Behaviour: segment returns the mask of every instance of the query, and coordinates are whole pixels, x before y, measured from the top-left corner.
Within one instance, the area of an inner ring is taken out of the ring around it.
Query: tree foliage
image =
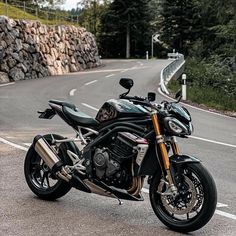
[[[149,1],[145,0],[130,1],[126,0],[114,0],[110,5],[107,11],[102,18],[102,33],[100,39],[101,44],[104,55],[109,57],[113,56],[118,57],[124,57],[129,58],[130,56],[135,57],[137,56],[140,57],[145,55],[145,51],[150,48],[151,31],[150,30],[150,20],[151,22],[150,14]]]
[[[161,19],[160,26],[161,39],[168,45],[170,49],[175,49],[180,52],[187,54],[189,49],[194,41],[200,36],[201,32],[202,25],[198,6],[194,4],[194,0],[178,0],[174,1],[170,0],[164,0],[162,4]]]

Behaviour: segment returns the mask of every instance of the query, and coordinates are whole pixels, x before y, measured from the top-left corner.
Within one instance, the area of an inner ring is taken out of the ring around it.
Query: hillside
[[[51,25],[63,24],[64,25],[72,25],[79,26],[79,24],[64,20],[60,19],[61,17],[62,19],[62,13],[58,13],[58,17],[57,18],[59,20],[48,20],[46,19],[46,15],[45,13],[45,17],[38,18],[34,15],[23,11],[22,9],[12,6],[8,4],[7,6],[7,8],[5,3],[0,2],[0,15],[5,15],[9,17],[9,18],[18,19],[37,20],[44,24]],[[57,17],[54,15],[55,19]]]

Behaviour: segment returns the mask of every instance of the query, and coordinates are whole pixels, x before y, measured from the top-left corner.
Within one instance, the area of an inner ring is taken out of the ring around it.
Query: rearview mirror
[[[152,102],[155,101],[156,97],[156,94],[152,92],[149,92],[148,95],[148,100]]]
[[[175,99],[178,99],[182,94],[181,88],[180,91],[179,89],[175,95]]]
[[[133,86],[134,83],[132,79],[126,78],[121,78],[119,84],[126,89],[130,90]]]

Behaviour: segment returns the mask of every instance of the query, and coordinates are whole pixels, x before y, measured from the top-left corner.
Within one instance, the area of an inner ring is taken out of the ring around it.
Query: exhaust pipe
[[[72,177],[73,176],[69,175],[65,169],[63,164],[60,159],[56,153],[48,143],[43,136],[39,135],[38,135],[34,138],[33,145],[35,150],[39,156],[43,159],[46,164],[54,174],[55,174],[60,178],[68,182],[69,182]]]

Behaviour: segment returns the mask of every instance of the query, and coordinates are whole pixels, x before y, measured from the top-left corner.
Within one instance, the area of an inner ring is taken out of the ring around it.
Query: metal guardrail
[[[0,0],[1,2],[5,3],[5,14],[8,18],[10,14],[10,7],[16,7],[22,10],[24,13],[23,19],[27,20],[28,19],[26,13],[33,15],[38,20],[45,20],[49,22],[50,21],[54,21],[57,23],[62,21],[66,21],[78,24],[79,23],[79,19],[78,15],[68,15],[64,16],[60,14],[57,13],[56,10],[49,10],[41,9],[36,5],[32,4],[28,5],[26,2],[22,1],[15,1],[9,4],[9,0]]]
[[[174,59],[171,63],[166,66],[161,72],[160,86],[163,93],[169,94],[168,90],[167,90],[166,86],[168,83],[173,77],[177,78],[181,77],[180,76],[183,72],[183,67],[185,63],[184,55],[183,54],[176,53],[172,53],[168,54],[169,59]]]

